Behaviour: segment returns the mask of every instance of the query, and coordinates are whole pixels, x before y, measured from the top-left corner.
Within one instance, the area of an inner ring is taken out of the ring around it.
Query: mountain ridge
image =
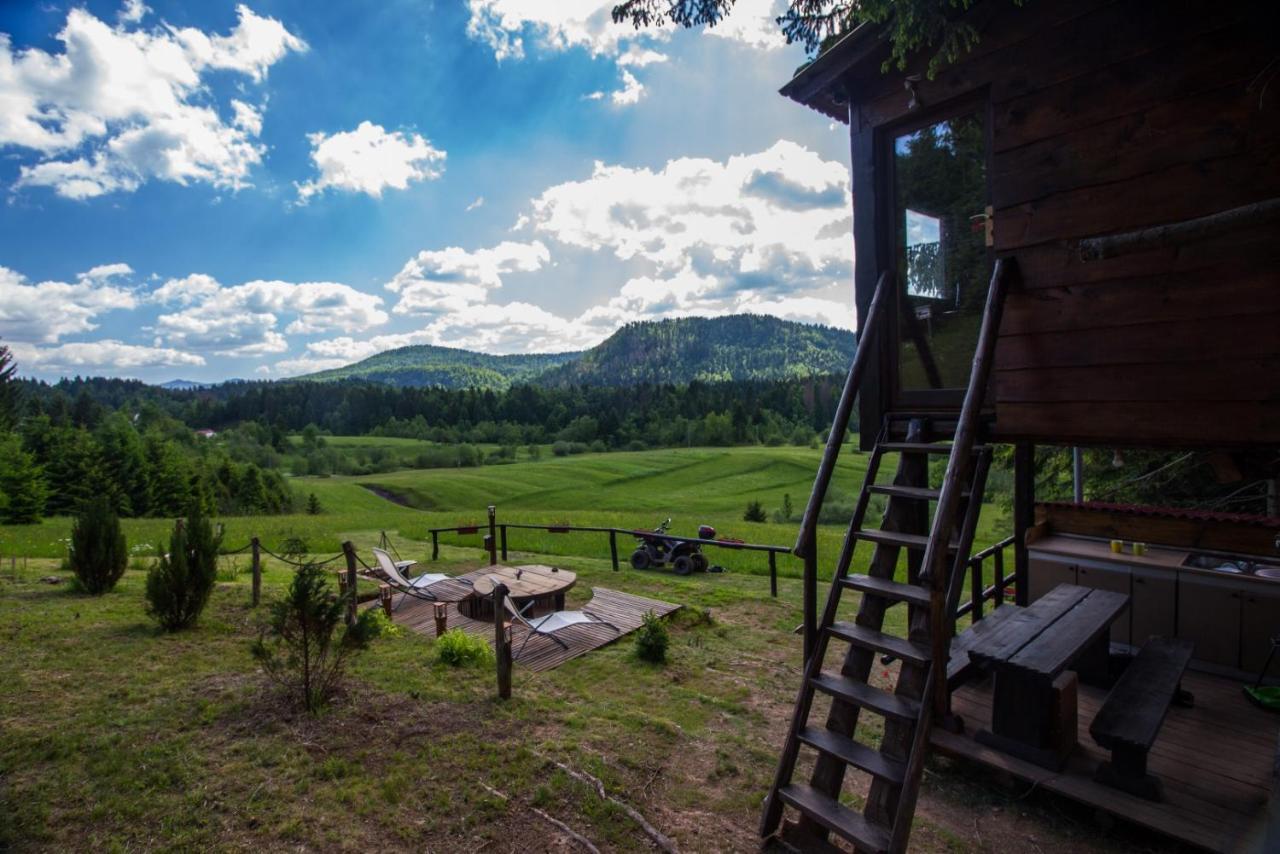
[[[849,331],[825,325],[801,323],[765,315],[741,314],[710,318],[694,317],[632,322],[621,327],[599,344],[586,350],[549,353],[495,355],[435,345],[412,345],[379,353],[346,366],[292,378],[289,382],[360,380],[412,387],[468,388],[502,390],[521,383],[560,387],[576,385],[607,386],[795,378],[846,371],[853,354],[856,336]]]

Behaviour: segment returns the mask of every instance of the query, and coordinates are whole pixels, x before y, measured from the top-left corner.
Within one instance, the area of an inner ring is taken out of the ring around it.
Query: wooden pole
[[[777,579],[776,552],[770,551],[768,553],[770,576],[770,588],[772,597],[777,599]]]
[[[432,529],[431,533],[432,543],[432,561],[438,560],[439,556],[439,552],[438,531]]]
[[[511,679],[512,655],[508,623],[505,618],[505,601],[508,594],[508,587],[499,581],[494,587],[492,595],[493,601],[495,641],[495,652],[497,675],[498,695],[500,699],[509,699],[511,695]]]
[[[613,530],[609,530],[610,549],[613,571],[619,571],[620,567],[619,562],[617,542],[617,532]]]
[[[816,610],[817,588],[817,539],[816,529],[809,532],[804,552],[803,605],[804,624],[803,651],[804,661],[808,661],[817,644],[817,617]]]
[[[433,607],[436,637],[439,637],[445,633],[447,629],[447,604],[443,602],[434,602]]]
[[[507,561],[508,557],[507,525],[500,525],[499,528],[500,533],[501,555],[503,562]]]
[[[260,603],[261,583],[261,551],[259,537],[251,537],[252,596],[252,607],[258,607]]]
[[[1004,572],[1003,549],[996,549],[992,554],[996,591],[996,596],[993,606],[997,608],[1004,604],[1004,595],[1005,591],[1004,580]]]
[[[489,533],[488,542],[488,548],[490,555],[490,565],[496,565],[498,561],[497,556],[496,529],[496,505],[489,505],[487,509]]]
[[[357,557],[353,544],[349,541],[345,541],[341,546],[346,559],[346,580],[348,599],[346,621],[348,625],[355,623],[357,607]]]
[[[1015,573],[1015,603],[1021,606],[1028,605],[1029,556],[1025,541],[1026,533],[1034,524],[1035,480],[1035,446],[1024,442],[1015,444],[1014,457],[1014,537]]]
[[[979,559],[970,563],[971,583],[971,600],[972,604],[970,616],[973,623],[982,619],[983,615],[984,586],[983,579],[983,561]]]
[[[389,584],[383,583],[379,585],[379,599],[384,612],[388,619],[392,619],[392,590]]]

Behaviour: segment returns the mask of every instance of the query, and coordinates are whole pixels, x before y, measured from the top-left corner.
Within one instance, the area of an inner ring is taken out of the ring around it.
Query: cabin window
[[[944,394],[967,385],[989,279],[990,265],[986,244],[985,215],[987,204],[987,135],[982,111],[972,111],[914,128],[892,136],[893,214],[898,280],[898,308],[899,392],[903,402],[920,401],[949,405],[954,395]]]

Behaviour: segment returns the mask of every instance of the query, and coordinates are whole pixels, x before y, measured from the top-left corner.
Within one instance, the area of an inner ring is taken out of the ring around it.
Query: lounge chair
[[[584,610],[575,611],[567,610],[554,612],[540,617],[526,618],[508,595],[504,601],[505,608],[512,616],[514,620],[527,628],[528,632],[523,643],[513,656],[513,660],[518,658],[529,641],[536,635],[546,636],[566,650],[568,646],[565,642],[556,636],[557,632],[574,625],[604,625],[620,635],[621,631],[613,624],[603,620]],[[495,586],[499,580],[494,579]],[[531,601],[525,609],[532,605]]]
[[[374,548],[373,553],[378,563],[378,567],[392,588],[401,594],[400,602],[392,606],[393,611],[408,597],[434,602],[441,600],[430,592],[430,587],[447,580],[455,580],[465,584],[471,583],[464,579],[456,579],[441,573],[424,573],[412,578],[406,577],[399,566],[384,549]]]

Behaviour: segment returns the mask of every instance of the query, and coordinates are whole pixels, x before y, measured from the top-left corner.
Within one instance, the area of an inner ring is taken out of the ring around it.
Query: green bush
[[[454,628],[447,631],[436,640],[435,648],[438,661],[454,667],[481,666],[493,663],[494,653],[487,643],[480,638],[470,635],[458,628]]]
[[[251,648],[252,653],[269,677],[295,696],[307,711],[314,713],[324,706],[341,682],[346,663],[356,653],[364,649],[380,631],[380,610],[373,608],[364,610],[353,624],[344,628],[340,636],[334,634],[342,622],[346,604],[330,587],[327,572],[317,565],[307,564],[296,572],[285,597],[272,604],[269,622]]]
[[[117,517],[105,497],[99,497],[90,503],[74,520],[71,533],[68,562],[80,589],[93,595],[100,595],[112,590],[125,571],[129,555],[126,542]]]
[[[765,522],[769,519],[760,501],[754,500],[748,503],[742,519],[748,522]]]
[[[206,605],[217,577],[218,552],[221,544],[221,534],[215,535],[212,524],[195,506],[184,524],[180,519],[171,535],[168,554],[162,554],[148,574],[146,587],[147,611],[166,631],[175,631],[194,624]]]
[[[636,654],[641,660],[660,664],[666,662],[666,655],[669,644],[669,633],[664,623],[651,611],[644,615],[642,624],[637,633],[636,640]]]

